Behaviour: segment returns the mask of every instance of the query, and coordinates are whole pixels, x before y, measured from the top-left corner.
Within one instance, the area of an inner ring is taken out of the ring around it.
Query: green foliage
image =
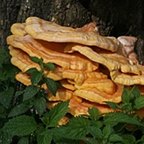
[[[60,86],[60,83],[57,82],[50,78],[46,78],[45,81],[46,84],[48,88],[53,95],[56,95],[56,92]]]
[[[52,135],[51,131],[45,130],[47,131],[41,132],[43,133],[38,134],[37,139],[37,143],[40,144],[51,144],[52,139]]]
[[[63,102],[58,104],[55,106],[55,107],[45,114],[42,118],[43,123],[47,126],[45,127],[56,127],[58,125],[58,121],[63,117],[65,116],[68,111],[68,102]]]
[[[134,117],[125,113],[121,112],[118,112],[114,113],[110,113],[106,114],[105,119],[104,117],[104,122],[107,126],[108,124],[111,125],[117,125],[119,123],[124,123],[136,125],[141,126],[143,126],[143,124],[141,124],[140,120],[136,117]]]
[[[0,90],[1,92],[2,88],[8,87],[10,83],[15,81],[14,79],[15,75],[18,70],[17,68],[12,65],[11,64],[10,60],[10,56],[7,49],[1,48],[0,49],[0,83],[1,85]],[[5,84],[5,86],[3,85],[2,87],[2,84]]]
[[[9,108],[11,102],[13,98],[14,90],[14,88],[13,87],[9,87],[9,89],[6,89],[1,92],[0,93],[0,104],[4,106],[2,107]]]
[[[38,87],[31,85],[27,87],[26,88],[24,91],[23,97],[23,101],[27,100],[33,97],[38,93],[40,89]]]
[[[18,140],[18,144],[29,144],[29,138],[27,137],[21,137],[19,141]]]
[[[32,86],[33,85],[38,85],[42,79],[43,77],[43,76],[42,72],[38,71],[36,68],[32,68],[27,71],[27,72],[31,77]]]
[[[32,133],[36,130],[37,126],[37,123],[36,123],[34,118],[30,116],[24,115],[20,115],[22,116],[18,116],[11,119],[7,122],[5,124],[3,128],[3,132],[6,133],[7,133],[13,136],[24,136],[28,135]]]
[[[100,114],[99,110],[95,108],[91,108],[90,110],[89,108],[89,112],[90,116],[89,117],[93,120],[98,120],[100,116]]]
[[[0,49],[0,144],[67,144],[78,144],[82,143],[87,144],[129,144],[127,143],[136,144],[144,144],[144,120],[140,118],[137,114],[137,110],[144,108],[144,96],[141,95],[139,89],[135,86],[131,88],[125,88],[123,92],[122,98],[122,102],[118,104],[111,102],[106,102],[108,106],[117,111],[101,115],[99,111],[95,108],[89,109],[89,115],[85,116],[71,117],[70,121],[66,125],[58,126],[59,120],[65,116],[70,116],[67,113],[69,109],[68,107],[69,101],[59,103],[55,107],[50,110],[47,109],[47,93],[51,92],[54,96],[60,86],[59,82],[52,80],[54,79],[47,78],[45,74],[45,70],[49,70],[51,71],[55,70],[55,65],[51,63],[43,64],[43,59],[32,57],[31,60],[40,65],[40,70],[33,68],[28,70],[27,72],[31,77],[32,85],[26,87],[15,80],[15,74],[19,71],[10,62],[10,56],[7,50],[3,49]],[[49,91],[45,91],[42,86],[45,82]]]
[[[37,111],[39,115],[42,115],[46,110],[46,99],[43,97],[38,98],[34,99],[34,107],[36,111]]]
[[[144,107],[144,97],[138,97],[135,101],[134,103],[134,107],[137,109],[140,109]]]
[[[17,116],[21,114],[23,114],[29,110],[32,106],[31,105],[30,106],[28,102],[24,102],[22,103],[21,103],[17,105],[11,109],[8,115],[8,117],[12,117]]]
[[[52,63],[48,62],[50,63],[46,63],[46,65],[44,62],[44,68],[52,71],[55,70],[56,66]]]
[[[52,79],[45,76],[44,71],[47,70],[53,70],[55,69],[55,65],[51,63],[46,63],[48,64],[43,63],[43,60],[41,59],[39,59],[35,57],[31,57],[32,61],[33,61],[39,64],[41,68],[41,69],[39,72],[36,68],[32,68],[27,71],[27,72],[31,77],[32,86],[33,85],[40,85],[38,84],[43,85],[41,84],[46,83],[47,87],[52,94],[55,95],[56,93],[56,92],[60,86],[61,86],[59,82],[55,81]]]

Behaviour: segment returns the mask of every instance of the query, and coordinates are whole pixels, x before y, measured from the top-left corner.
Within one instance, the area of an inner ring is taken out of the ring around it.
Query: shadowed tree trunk
[[[20,22],[24,22],[27,17],[32,16],[37,16],[46,20],[53,21],[61,25],[69,26],[74,27],[80,27],[87,23],[91,21],[95,21],[98,28],[100,34],[106,36],[111,35],[109,36],[129,35],[133,35],[139,37],[143,37],[139,39],[135,46],[135,50],[138,56],[139,61],[144,64],[144,43],[143,16],[143,5],[144,5],[142,0],[136,1],[136,0],[132,2],[128,0],[129,2],[126,7],[120,2],[112,3],[113,0],[107,1],[107,5],[105,5],[105,0],[0,0],[0,47],[5,48],[6,46],[6,38],[10,33],[10,27],[13,23]],[[114,11],[118,7],[118,13]],[[131,4],[132,8],[129,7],[129,4]],[[129,15],[131,17],[129,20]],[[126,15],[128,16],[123,16]]]
[[[0,0],[1,1],[0,8],[0,36],[1,34],[0,41],[0,47],[6,47],[6,38],[10,33],[10,27],[13,23],[20,22],[24,22],[27,17],[32,16],[37,16],[44,19],[55,22],[62,25],[75,27],[79,27],[91,21],[91,14],[80,4],[78,0]]]

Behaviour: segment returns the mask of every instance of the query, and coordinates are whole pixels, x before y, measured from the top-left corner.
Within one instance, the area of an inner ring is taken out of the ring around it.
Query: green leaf
[[[131,90],[131,94],[136,98],[140,97],[141,95],[139,88],[137,86],[133,86]]]
[[[9,82],[12,81],[10,82],[14,81],[14,76],[17,70],[18,72],[18,69],[11,64],[10,60],[10,56],[9,52],[7,48],[0,48],[0,81],[6,81],[8,80]]]
[[[103,120],[100,119],[102,118],[101,116],[99,120],[96,120],[98,121],[92,120],[90,122],[91,124],[90,125],[101,129],[103,126]]]
[[[111,125],[107,124],[109,125],[107,125],[104,127],[102,133],[103,131],[103,135],[105,139],[109,139],[108,138],[111,134],[112,132],[113,134],[113,129]]]
[[[81,140],[85,143],[83,144],[101,144],[102,142],[102,140],[100,140],[88,137],[85,137]],[[79,144],[81,142],[77,143]]]
[[[51,144],[52,139],[52,135],[54,135],[48,130],[45,131],[37,135],[37,143],[40,144]]]
[[[2,64],[7,63],[9,63],[10,59],[9,60],[10,56],[8,53],[8,50],[4,48],[0,48],[0,67],[2,67]]]
[[[118,109],[118,105],[116,103],[108,101],[104,102],[111,108],[115,110],[116,109]]]
[[[60,87],[60,83],[56,81],[54,81],[54,80],[50,78],[46,78],[45,81],[48,88],[50,92],[54,95],[56,95],[56,93],[59,87]]]
[[[108,124],[111,125],[117,125],[119,123],[124,123],[136,125],[140,126],[144,126],[137,118],[127,114],[120,112],[113,112],[115,113],[110,113],[105,116],[104,118],[104,122],[107,126]]]
[[[11,82],[15,82],[15,75],[19,70],[17,68],[10,64],[7,64],[3,65],[2,71],[1,69],[0,71],[0,81],[6,81]]]
[[[25,90],[19,90],[21,91],[16,91],[15,96],[16,98],[22,95],[23,95],[23,94]]]
[[[50,63],[46,63],[46,65],[44,62],[44,68],[52,71],[55,70],[56,67],[55,64],[48,62]]]
[[[143,144],[144,140],[144,134],[137,142],[136,144]]]
[[[0,128],[0,144],[11,144],[12,142],[12,136],[5,132],[5,134]]]
[[[131,102],[129,103],[123,103],[120,105],[120,109],[124,111],[129,112],[133,111],[133,103]]]
[[[42,58],[34,57],[30,57],[32,61],[39,64],[40,66],[43,62],[43,59]]]
[[[56,136],[55,137],[70,139],[75,140],[80,139],[84,137],[88,134],[89,130],[88,131],[90,123],[89,119],[88,119],[84,117],[77,117],[70,119],[70,122],[65,127],[61,127],[52,133]]]
[[[31,68],[27,70],[26,73],[31,74],[29,75],[33,75],[35,72],[39,71],[35,68]]]
[[[36,68],[32,68],[28,70],[27,73],[30,74],[31,78],[32,85],[38,85],[38,83],[42,80],[43,76],[43,74],[40,70],[39,72]]]
[[[110,134],[109,141],[112,142],[123,142],[123,138],[117,134],[112,134],[111,136]]]
[[[82,139],[84,136],[85,138],[88,133],[88,130],[84,127],[76,127],[73,129],[72,127],[68,127],[66,131],[66,134],[64,134],[64,138],[65,137],[69,139],[74,139],[74,140],[78,139]]]
[[[65,116],[65,115],[68,111],[68,106],[69,102],[62,102],[58,104],[52,109],[42,118],[43,122],[48,126],[46,127],[53,127],[57,126],[59,120],[64,116]]]
[[[65,126],[67,127],[62,127],[55,129],[54,133],[53,131],[54,139],[56,139],[58,141],[65,139],[75,140],[79,140],[83,138],[88,134],[88,130],[84,127],[82,127],[76,126],[78,127],[75,126],[74,128],[70,126]]]
[[[90,108],[92,109],[88,109],[90,110],[88,111],[90,115],[88,116],[93,120],[98,120],[100,116],[100,114],[99,110],[95,108]]]
[[[47,102],[46,104],[46,99],[43,97],[41,97],[34,100],[34,106],[40,116],[41,115],[46,111]]]
[[[26,102],[27,103],[22,103],[18,105],[17,105],[13,108],[12,109],[9,114],[8,117],[11,117],[16,116],[22,114],[23,114],[27,111],[32,107],[32,105]]]
[[[8,108],[9,107],[13,97],[14,93],[14,88],[12,87],[8,87],[10,88],[0,93],[0,103],[6,108]]]
[[[140,91],[137,86],[133,86],[132,88],[125,88],[122,95],[122,102],[124,103],[128,103],[126,104],[131,103],[135,100],[135,99],[141,96]]]
[[[32,134],[35,130],[36,130],[37,126],[35,119],[33,117],[25,115],[21,115],[11,119],[6,123],[5,124],[3,128],[3,131],[13,136],[24,136]]]
[[[31,60],[36,63],[39,64],[39,65],[41,69],[42,72],[44,69],[43,59],[41,58],[35,57],[31,57]]]
[[[6,110],[1,104],[0,106],[0,118],[6,118],[7,116]],[[1,124],[0,122],[0,126],[1,128]]]
[[[136,140],[134,136],[129,134],[126,134],[122,136],[125,143],[123,144],[127,144],[130,143],[131,144],[135,144]]]
[[[71,118],[69,122],[69,126],[74,127],[72,128],[79,127],[86,127],[86,128],[91,124],[88,118],[83,117],[81,116],[77,116],[79,117]]]
[[[17,144],[29,144],[29,137],[24,137],[20,138],[20,139]]]
[[[91,135],[96,139],[102,139],[103,135],[103,134],[100,128],[98,128],[94,126],[90,126],[89,128],[88,126],[88,130]]]
[[[64,138],[58,139],[58,137],[56,138],[54,138],[54,143],[57,144],[81,144],[79,143],[83,141],[79,140],[76,140]]]
[[[24,92],[23,97],[23,101],[30,99],[36,95],[39,91],[40,89],[38,87],[31,85],[29,86],[27,86]]]
[[[130,90],[125,88],[124,88],[122,96],[122,102],[125,103],[129,103],[131,99]]]
[[[143,108],[144,108],[144,96],[143,96],[136,98],[134,108],[138,109],[136,110]]]

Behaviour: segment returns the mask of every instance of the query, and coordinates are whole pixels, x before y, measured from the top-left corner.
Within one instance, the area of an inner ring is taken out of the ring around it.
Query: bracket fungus
[[[99,108],[100,112],[105,113],[113,110],[107,106],[105,102],[110,101],[118,103],[121,102],[121,98],[124,86],[139,85],[144,86],[144,67],[136,62],[133,62],[127,55],[129,54],[124,49],[123,41],[114,37],[108,37],[99,35],[99,34],[94,23],[91,23],[81,28],[75,28],[61,26],[55,23],[44,20],[37,17],[29,17],[25,22],[21,24],[19,23],[12,25],[11,29],[12,35],[7,37],[7,42],[10,51],[12,64],[19,68],[20,72],[16,75],[16,79],[22,83],[27,86],[31,84],[30,78],[27,74],[26,71],[31,68],[35,68],[39,70],[40,66],[29,58],[33,56],[43,59],[44,63],[50,62],[56,64],[56,68],[53,72],[46,70],[47,77],[57,80],[63,85],[57,92],[55,97],[50,93],[48,93],[49,106],[48,108],[55,106],[58,102],[63,101],[69,100],[69,113],[75,116],[83,114],[88,114],[88,109],[92,107]]]

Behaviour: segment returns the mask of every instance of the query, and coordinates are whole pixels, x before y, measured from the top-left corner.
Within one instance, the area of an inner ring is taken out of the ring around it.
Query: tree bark
[[[87,23],[91,21],[91,16],[90,12],[82,6],[78,0],[0,0],[1,1],[0,10],[0,36],[1,34],[0,41],[0,47],[6,47],[6,38],[10,33],[10,28],[13,23],[20,22],[24,22],[27,17],[31,16],[35,16],[51,21],[53,21],[61,25],[69,26],[74,27],[80,27]]]

